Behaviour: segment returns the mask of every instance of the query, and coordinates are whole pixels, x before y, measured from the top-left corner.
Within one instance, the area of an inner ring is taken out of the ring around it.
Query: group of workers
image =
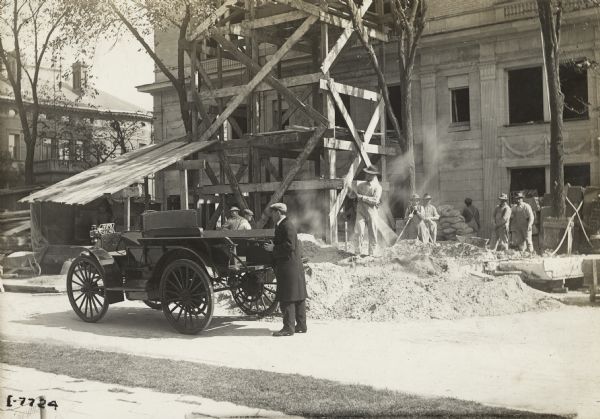
[[[534,252],[532,237],[535,218],[531,205],[525,202],[523,193],[519,192],[515,197],[516,203],[510,208],[507,194],[503,193],[499,196],[499,204],[495,207],[493,215],[494,231],[491,246],[494,250],[507,250],[509,247],[509,236],[512,232],[512,240],[518,249],[522,251],[526,250],[530,252]]]

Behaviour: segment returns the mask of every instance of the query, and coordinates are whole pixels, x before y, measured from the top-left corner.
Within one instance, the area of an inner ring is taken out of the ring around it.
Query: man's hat
[[[271,209],[274,209],[279,211],[283,213],[287,213],[287,205],[283,203],[275,203],[270,206]]]
[[[432,199],[431,195],[428,193],[426,193],[423,198],[424,199]]]
[[[370,166],[363,169],[363,172],[370,174],[379,175],[380,173],[378,170],[375,166]]]
[[[508,197],[506,193],[502,193],[498,198],[499,200],[503,200],[508,201]]]
[[[414,193],[411,198],[413,200],[420,199],[420,196],[416,193]]]
[[[242,211],[244,214],[253,215],[254,215],[253,211],[249,209],[245,209]]]
[[[238,207],[234,206],[232,206],[229,211],[231,212],[238,211],[238,212],[240,211]]]
[[[515,196],[515,198],[522,198],[524,199],[525,197],[523,193],[522,192],[518,192]]]

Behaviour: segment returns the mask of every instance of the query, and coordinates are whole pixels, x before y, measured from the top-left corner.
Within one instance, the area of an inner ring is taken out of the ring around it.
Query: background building
[[[420,44],[414,75],[412,98],[418,191],[433,194],[435,205],[448,204],[460,207],[468,195],[482,211],[482,222],[487,229],[499,192],[523,190],[540,197],[549,192],[549,110],[540,31],[535,1],[477,0],[429,0],[427,25]],[[562,61],[561,76],[566,105],[564,114],[565,162],[565,180],[573,185],[598,185],[600,181],[598,158],[600,83],[600,8],[592,2],[584,0],[565,1],[561,40]],[[156,136],[158,141],[184,134],[176,94],[162,74],[157,71],[155,83],[139,88],[153,94],[156,119]],[[331,70],[331,75],[336,81],[375,91],[377,82],[365,52],[357,44],[345,52]],[[401,192],[405,181],[403,160],[400,155],[386,164],[389,183],[388,203],[393,217],[403,216],[404,196]],[[309,72],[312,63],[310,46],[303,45],[285,57],[279,70],[281,78]],[[257,95],[260,106],[260,129],[267,131],[288,107],[277,108],[277,91],[259,91]],[[384,65],[396,112],[399,116],[399,78],[396,65],[396,46],[393,41],[386,44]],[[176,66],[177,33],[156,32],[155,37],[156,52],[169,66]],[[356,97],[342,97],[359,130],[366,129],[372,106]],[[249,79],[246,70],[239,63],[225,59],[220,73],[225,86],[245,83]],[[157,189],[157,196],[165,202],[179,194],[177,172],[164,172]],[[205,70],[217,80],[217,59],[208,57],[202,63]],[[246,105],[242,104],[234,115],[240,127],[246,131]],[[304,125],[305,117],[297,111],[286,125]],[[261,45],[260,56],[266,59],[275,49]],[[338,171],[349,164],[342,155],[337,162]],[[300,98],[305,92],[305,85],[293,88]],[[307,162],[306,171],[312,171],[311,164],[323,164],[323,155],[320,162]],[[226,135],[236,137],[230,126]],[[340,117],[336,124],[343,128],[343,121]],[[201,177],[190,182],[203,182]]]

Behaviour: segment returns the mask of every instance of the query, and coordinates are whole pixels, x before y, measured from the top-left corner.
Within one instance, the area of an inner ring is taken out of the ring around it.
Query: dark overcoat
[[[280,301],[286,302],[303,300],[307,297],[305,277],[302,261],[301,247],[298,241],[296,230],[292,222],[285,218],[275,229],[274,245],[273,252],[273,262],[274,270],[277,281],[277,296]]]

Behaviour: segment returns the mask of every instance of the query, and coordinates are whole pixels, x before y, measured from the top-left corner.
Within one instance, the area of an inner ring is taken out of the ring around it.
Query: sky
[[[147,93],[139,93],[134,86],[150,83],[154,80],[154,67],[152,59],[143,51],[137,41],[128,34],[124,34],[118,42],[102,40],[97,44],[92,64],[92,71],[94,79],[94,86],[99,89],[139,106],[144,110],[152,111],[152,96]]]

